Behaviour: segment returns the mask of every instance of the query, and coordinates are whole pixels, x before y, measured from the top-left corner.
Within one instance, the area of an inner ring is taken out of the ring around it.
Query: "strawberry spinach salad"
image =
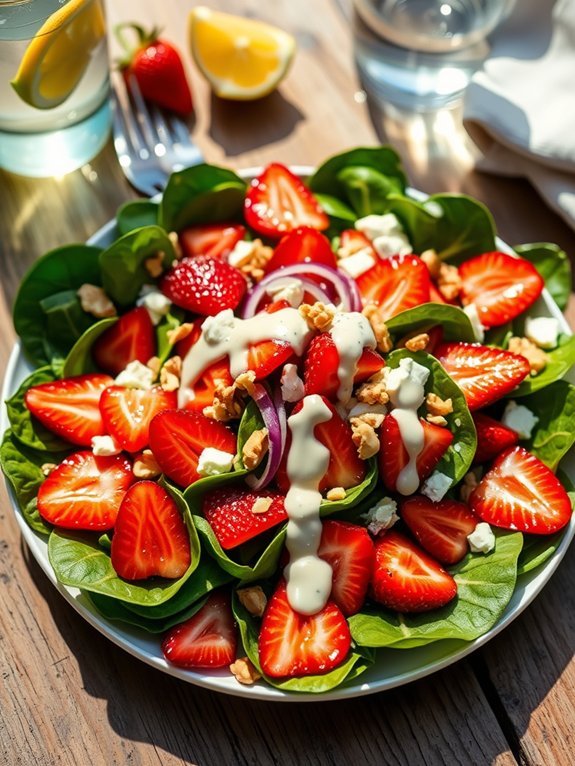
[[[108,246],[68,245],[47,253],[27,272],[15,301],[14,320],[25,357],[35,368],[6,403],[9,423],[0,451],[2,466],[24,520],[45,540],[57,581],[80,589],[103,617],[157,637],[157,653],[178,668],[232,673],[240,684],[266,683],[285,691],[320,693],[353,683],[374,662],[376,648],[409,649],[445,639],[474,640],[498,623],[521,577],[552,557],[572,516],[573,491],[560,463],[574,443],[575,386],[563,379],[575,361],[575,341],[538,307],[544,284],[562,309],[569,295],[571,277],[566,253],[547,243],[517,246],[515,254],[498,251],[492,217],[482,204],[464,195],[440,194],[424,199],[410,195],[397,154],[389,147],[355,149],[329,159],[303,181],[278,162],[270,165],[249,184],[230,170],[205,164],[173,173],[160,203],[141,199],[118,210],[116,239]]]

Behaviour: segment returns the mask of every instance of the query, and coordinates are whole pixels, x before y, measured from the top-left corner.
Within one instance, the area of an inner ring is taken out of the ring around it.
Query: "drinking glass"
[[[0,167],[21,174],[39,177],[65,174],[81,166],[94,157],[105,144],[110,131],[111,115],[109,100],[109,69],[103,0],[0,0]]]

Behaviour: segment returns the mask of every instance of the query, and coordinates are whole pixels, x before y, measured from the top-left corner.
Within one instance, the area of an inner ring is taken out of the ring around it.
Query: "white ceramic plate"
[[[30,551],[49,579],[63,596],[87,622],[120,647],[144,662],[168,674],[210,690],[247,698],[274,701],[312,702],[350,698],[387,690],[421,678],[441,669],[466,656],[498,634],[530,604],[549,580],[565,554],[575,533],[575,518],[574,514],[555,555],[542,566],[520,578],[512,598],[499,622],[487,633],[472,642],[445,640],[414,649],[379,649],[377,662],[353,684],[322,694],[305,694],[287,693],[260,682],[252,686],[242,686],[227,670],[208,672],[185,671],[169,665],[161,654],[160,639],[137,629],[104,620],[78,589],[64,586],[58,583],[49,562],[46,541],[30,529],[19,510],[10,487],[8,487],[14,513]],[[7,367],[2,393],[3,402],[12,395],[32,369],[25,360],[17,343],[12,353]],[[559,309],[546,291],[529,312],[534,316],[553,316],[557,318],[564,333],[572,333]],[[90,244],[106,246],[115,238],[115,224],[112,220],[89,240]],[[575,484],[575,449],[562,461],[562,466]],[[4,407],[0,415],[0,430],[2,435],[9,425]],[[303,176],[310,175],[311,169],[307,167],[295,167],[293,171]],[[252,178],[260,169],[250,169],[241,173],[244,178]],[[497,241],[500,249],[510,251],[503,242]]]

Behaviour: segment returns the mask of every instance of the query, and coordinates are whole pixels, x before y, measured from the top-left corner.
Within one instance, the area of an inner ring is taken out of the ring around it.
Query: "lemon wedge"
[[[23,56],[17,73],[11,84],[23,101],[32,106],[41,109],[50,109],[63,103],[77,86],[90,62],[92,52],[105,36],[105,22],[101,0],[70,0],[67,4],[56,11],[45,21],[28,46]]]
[[[273,91],[287,73],[295,51],[295,40],[291,35],[273,26],[263,22],[214,11],[200,5],[192,10],[189,17],[189,30],[191,50],[196,63],[216,94],[224,99],[247,100],[259,98]]]

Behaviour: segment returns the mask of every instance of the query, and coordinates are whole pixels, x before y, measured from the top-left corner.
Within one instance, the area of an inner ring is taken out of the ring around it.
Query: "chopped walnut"
[[[80,300],[83,311],[92,315],[97,318],[103,318],[117,316],[117,311],[114,305],[102,288],[85,282],[77,291],[77,295]]]
[[[364,403],[372,405],[377,404],[386,404],[389,400],[389,396],[386,389],[386,376],[385,367],[377,373],[376,373],[360,386],[356,393],[356,398],[358,402]]]
[[[184,253],[180,243],[179,237],[177,232],[172,231],[168,233],[168,237],[172,245],[174,252],[175,256],[179,261],[183,257]]]
[[[261,675],[247,656],[243,658],[239,658],[229,666],[230,671],[235,677],[239,683],[250,685],[254,683],[261,678]]]
[[[456,266],[451,265],[441,262],[439,273],[437,280],[437,285],[440,292],[445,299],[449,301],[453,300],[459,296],[462,288],[462,280]]]
[[[193,332],[194,328],[194,324],[190,323],[183,323],[176,328],[167,332],[167,339],[169,344],[173,345],[177,342],[186,338]]]
[[[468,503],[470,496],[474,490],[478,485],[478,481],[476,476],[474,472],[470,471],[463,478],[463,482],[460,488],[460,497],[463,502]]]
[[[180,381],[182,365],[182,360],[180,356],[175,356],[168,359],[165,363],[160,372],[160,384],[163,390],[170,392],[178,389],[180,385]]]
[[[140,479],[149,479],[157,477],[161,473],[161,469],[156,460],[151,450],[146,449],[136,457],[133,464],[133,475]]]
[[[365,460],[375,455],[379,451],[380,445],[379,439],[374,427],[365,421],[362,416],[355,418],[351,418],[350,422],[352,430],[352,440],[357,449],[358,455],[361,459]]]
[[[253,396],[255,391],[255,386],[254,386],[256,375],[253,370],[248,370],[237,377],[234,382],[236,387],[241,390],[246,392],[249,396]]]
[[[146,365],[153,373],[156,378],[159,374],[161,366],[161,361],[159,357],[153,356],[147,361]]]
[[[345,499],[346,495],[346,490],[342,487],[335,487],[328,490],[326,495],[326,499],[333,502],[338,501]]]
[[[547,354],[540,348],[525,337],[519,337],[515,336],[510,338],[508,346],[508,350],[513,353],[521,355],[526,358],[530,366],[531,375],[535,375],[542,371],[547,366]]]
[[[55,463],[50,463],[49,462],[42,464],[41,469],[41,470],[44,476],[49,476],[52,471],[57,467]]]
[[[217,381],[214,397],[212,405],[208,406],[203,409],[203,413],[206,417],[223,422],[240,418],[243,411],[243,403],[241,397],[237,395],[238,390],[234,383],[230,387],[222,381]]]
[[[252,432],[242,448],[242,458],[245,469],[254,470],[261,462],[268,450],[269,443],[268,436],[268,431],[266,427]]]
[[[436,394],[432,392],[429,392],[426,397],[426,403],[428,412],[432,415],[439,415],[444,416],[453,412],[453,407],[451,398],[444,400]]]
[[[163,251],[158,251],[156,254],[148,257],[144,260],[144,266],[149,275],[153,278],[157,278],[162,274],[163,270],[163,265],[165,254]]]
[[[371,303],[364,308],[362,313],[366,316],[370,323],[372,329],[374,333],[377,345],[377,349],[382,353],[387,353],[392,350],[393,345],[389,331],[379,312],[379,308],[376,304]]]
[[[425,419],[431,424],[444,427],[448,424],[446,418],[441,415],[437,415],[427,414]]]
[[[245,261],[241,262],[237,267],[245,276],[250,278],[253,282],[259,282],[265,274],[265,267],[273,255],[273,248],[267,246],[262,243],[261,239],[255,239],[252,243],[252,249]]]
[[[326,305],[319,301],[313,304],[303,304],[298,308],[301,315],[306,321],[310,329],[322,332],[326,331],[330,328],[336,313],[335,307],[330,305]]]
[[[251,509],[251,512],[256,515],[266,513],[272,505],[273,501],[272,497],[258,497],[254,502]]]
[[[237,595],[240,602],[251,615],[257,617],[262,617],[264,613],[267,603],[267,599],[263,590],[258,584],[257,586],[244,587],[237,590]]]
[[[428,268],[430,275],[436,281],[439,276],[441,265],[441,261],[434,249],[428,249],[421,254],[420,258],[425,264]]]
[[[405,342],[405,347],[410,351],[414,352],[422,350],[426,348],[429,343],[429,335],[426,333],[420,333],[408,339]]]

